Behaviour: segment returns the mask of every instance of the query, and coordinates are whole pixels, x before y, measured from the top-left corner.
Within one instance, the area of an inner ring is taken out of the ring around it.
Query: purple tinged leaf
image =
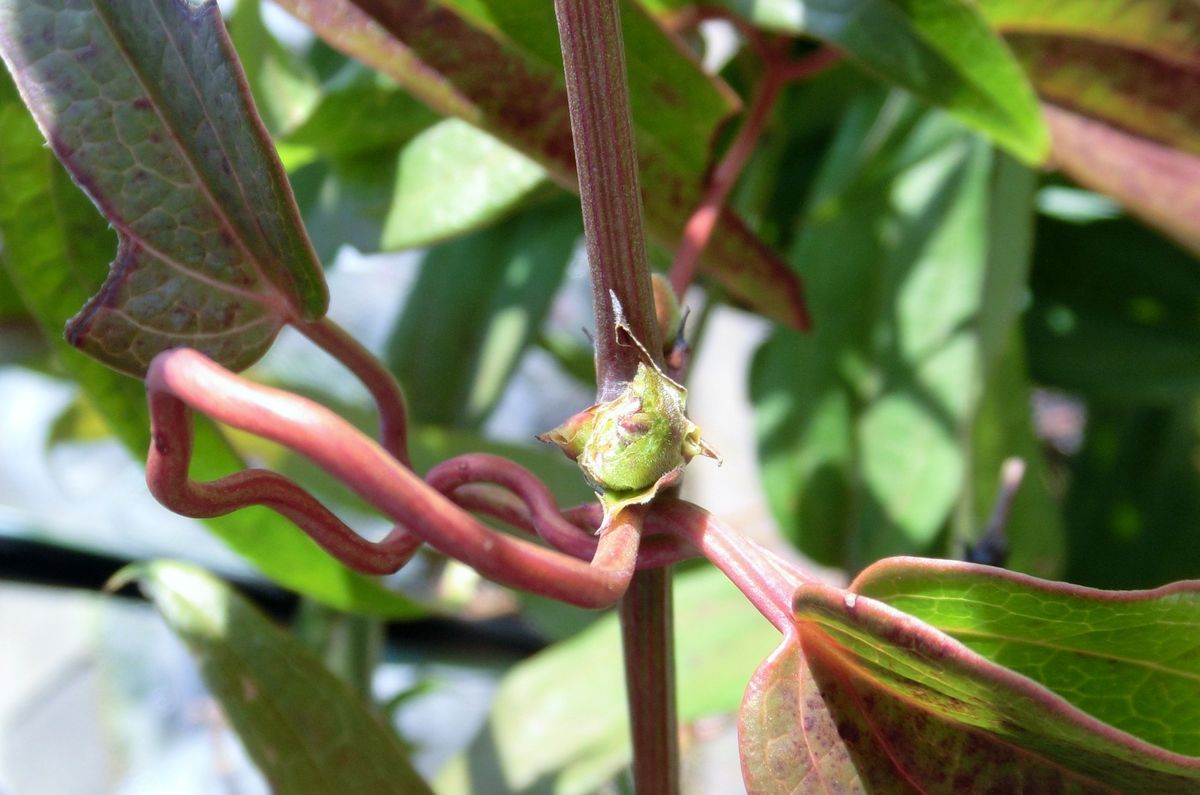
[[[1022,34],[1009,36],[1008,42],[1029,74],[1043,100],[1072,111],[1108,121],[1129,131],[1193,154],[1200,153],[1200,61],[1187,68],[1143,53],[1075,38]]]
[[[1051,162],[1082,185],[1114,197],[1132,213],[1195,251],[1200,251],[1200,234],[1194,229],[1200,203],[1195,187],[1200,163],[1200,7],[1192,0],[1061,0],[1051,3],[1040,0],[980,0],[980,10],[1007,39],[1046,105],[1045,112],[1053,134]]]
[[[976,0],[979,9],[990,23],[1004,33],[1025,33],[1079,38],[1126,48],[1179,64],[1200,64],[1200,7],[1192,0],[1031,0]]]
[[[105,286],[68,325],[68,339],[111,367],[140,376],[156,352],[179,345],[194,347],[229,367],[244,368],[266,351],[283,323],[322,316],[328,300],[320,267],[301,226],[287,180],[254,108],[215,3],[186,0],[0,0],[0,52],[53,150],[119,233],[119,251]]]
[[[1117,127],[1046,104],[1044,110],[1053,134],[1053,163],[1078,183],[1092,190],[1110,195],[1124,205],[1133,215],[1158,228],[1193,252],[1200,252],[1200,231],[1195,224],[1200,215],[1200,158],[1129,133]]]
[[[539,163],[563,188],[578,190],[567,102],[551,4],[538,0],[488,0],[478,3],[401,0],[386,3],[375,0],[282,0],[282,4],[333,46],[387,74],[430,107],[480,127]],[[709,77],[633,2],[621,4],[631,91],[648,233],[662,245],[674,250],[688,217],[700,201],[713,140],[736,103],[725,84]],[[806,318],[799,280],[784,260],[758,239],[734,213],[725,210],[701,266],[705,274],[721,284],[734,299],[784,324],[803,328]]]
[[[741,716],[741,746],[747,786],[754,793],[901,791],[934,792],[1193,792],[1200,784],[1200,758],[1164,749],[1100,721],[1034,681],[987,659],[938,629],[868,596],[819,584],[801,586],[795,600],[796,625],[779,648],[759,668],[748,687]],[[876,574],[863,574],[862,583],[931,578],[921,565],[902,559],[877,564]],[[990,569],[957,565],[976,587],[1013,587],[1016,575],[989,575]],[[1106,612],[1109,620],[1120,620],[1122,597],[1092,597],[1089,608],[1094,619]],[[1181,595],[1195,602],[1198,588],[1192,583],[1158,594],[1164,609],[1177,613]],[[1047,618],[1057,613],[1053,600],[1016,600],[1022,614],[1048,604]],[[1083,687],[1102,689],[1108,682],[1083,676]],[[1048,585],[1052,589],[1083,597],[1083,589]],[[1171,625],[1188,626],[1187,614],[1175,614]],[[953,593],[939,606],[954,611]],[[907,592],[901,584],[890,598],[902,599]],[[918,592],[905,605],[922,598]]]

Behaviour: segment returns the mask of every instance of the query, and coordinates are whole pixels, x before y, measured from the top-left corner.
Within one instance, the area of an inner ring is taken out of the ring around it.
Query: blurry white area
[[[327,315],[375,355],[381,355],[397,315],[418,274],[423,252],[417,251],[365,256],[347,245],[340,250],[333,264],[325,273],[330,293],[330,307]],[[251,374],[254,378],[277,381],[317,391],[339,401],[354,405],[367,405],[370,401],[367,390],[338,362],[328,355],[312,355],[320,349],[298,332],[287,326],[268,353],[253,369]]]
[[[0,535],[29,538],[133,558],[168,556],[187,550],[190,558],[228,572],[246,572],[246,565],[196,522],[170,513],[157,504],[146,488],[143,468],[118,441],[110,440],[64,442],[47,447],[54,421],[72,401],[76,390],[71,384],[19,367],[0,367]]]
[[[770,331],[772,325],[761,317],[727,307],[718,307],[711,313],[703,340],[693,360],[688,382],[688,415],[702,429],[704,437],[723,458],[720,466],[710,459],[697,458],[687,468],[682,497],[701,505],[739,532],[774,547],[780,534],[765,502],[758,465],[754,419],[748,391],[748,373],[753,353]]]
[[[46,795],[155,795],[167,792],[179,795],[230,792],[251,795],[268,792],[265,783],[203,687],[192,659],[149,606],[83,592],[1,584],[0,593],[0,675],[0,791]]]
[[[263,0],[262,7],[263,23],[274,36],[289,49],[300,50],[312,43],[314,35],[310,29],[270,0]],[[218,6],[227,18],[237,7],[237,0],[217,0]]]
[[[700,22],[699,28],[704,44],[702,63],[704,69],[711,74],[717,74],[736,54],[740,46],[739,38],[735,27],[726,20],[712,19]]]
[[[550,355],[538,348],[532,346],[523,356],[510,383],[484,426],[484,433],[490,437],[516,443],[531,443],[535,435],[555,427],[566,418],[590,405],[595,400],[593,391],[563,373]],[[591,308],[590,278],[582,239],[574,252],[543,328],[548,335],[556,334],[574,338],[587,345],[587,335],[594,334],[594,318]]]
[[[411,760],[419,772],[429,781],[482,730],[489,714],[491,701],[505,668],[515,660],[493,660],[494,665],[490,667],[475,665],[385,663],[377,671],[372,685],[378,701],[385,701],[390,695],[413,688],[423,681],[431,683],[430,689],[404,705],[396,716],[395,724],[402,737],[412,745]]]

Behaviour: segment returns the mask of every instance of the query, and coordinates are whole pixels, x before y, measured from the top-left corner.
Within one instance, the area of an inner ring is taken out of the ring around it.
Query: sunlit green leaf
[[[1200,757],[1195,756],[1194,708],[1177,716],[1161,707],[1193,701],[1198,588],[1194,583],[1154,594],[1102,594],[1007,574],[984,567],[898,559],[865,574],[861,587],[926,615],[948,629],[949,634],[868,596],[813,583],[804,585],[796,593],[796,627],[751,679],[741,717],[741,751],[747,786],[752,792],[845,791],[891,791],[902,781],[906,789],[929,792],[1192,792],[1200,781]],[[1154,707],[1159,726],[1135,716],[1127,721],[1156,739],[1169,738],[1173,751],[1106,724],[1038,682],[992,662],[993,655],[1031,675],[1046,674],[1054,685],[1115,717],[1130,716],[1135,700]],[[1115,659],[1106,652],[1126,628],[1146,642],[1132,657]],[[1181,631],[1171,640],[1163,639],[1163,621]],[[961,576],[920,576],[941,567]],[[1178,650],[1191,659],[1173,659]]]
[[[805,277],[816,330],[808,337],[778,331],[757,354],[750,379],[758,417],[764,483],[772,507],[787,534],[808,554],[823,562],[854,568],[884,555],[930,549],[962,494],[966,450],[960,444],[971,424],[986,365],[1014,318],[1026,250],[1015,214],[1029,215],[1029,178],[1020,167],[999,157],[945,116],[925,114],[897,95],[861,98],[851,109],[827,156],[792,257]],[[1013,189],[1011,171],[1025,189]]]
[[[904,87],[928,102],[944,107],[959,118],[990,135],[1024,161],[1036,164],[1047,155],[1048,139],[1031,87],[1001,39],[992,31],[973,2],[957,0],[726,0],[727,4],[764,27],[822,38],[844,51],[853,60],[876,77]]]
[[[546,182],[545,172],[538,164],[489,135],[457,119],[450,119],[436,124],[415,136],[400,152],[392,203],[384,226],[381,245],[386,249],[410,248],[425,245],[476,229],[497,219]]]
[[[494,406],[522,354],[537,334],[583,228],[577,201],[565,197],[533,208],[492,228],[436,247],[425,258],[414,290],[389,343],[387,361],[404,385],[409,385],[410,404],[415,417],[424,422],[452,425],[478,426]]]
[[[1155,591],[1099,591],[1036,579],[994,569],[984,569],[947,562],[886,561],[863,571],[850,590],[879,600],[946,633],[985,658],[1031,678],[1106,723],[1168,750],[1200,758],[1200,702],[1194,696],[1200,661],[1200,583],[1180,583]]]

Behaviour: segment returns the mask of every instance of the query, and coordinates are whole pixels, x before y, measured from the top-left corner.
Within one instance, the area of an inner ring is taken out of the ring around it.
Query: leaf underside
[[[68,339],[113,368],[141,376],[156,352],[182,345],[198,349],[228,367],[241,369],[260,357],[284,322],[321,317],[328,302],[320,267],[303,232],[285,176],[254,109],[215,3],[178,0],[0,0],[0,51],[24,99],[57,156],[117,231],[119,249],[104,287],[68,325]]]
[[[1113,594],[1046,582],[985,567],[941,561],[894,559],[875,564],[848,591],[815,584],[802,586],[795,597],[796,624],[781,646],[761,665],[747,689],[739,726],[746,786],[753,792],[1193,792],[1200,785],[1197,722],[1185,696],[1178,715],[1160,702],[1149,715],[1174,728],[1165,734],[1137,721],[1149,703],[1137,703],[1139,689],[1150,701],[1172,690],[1175,697],[1194,693],[1196,620],[1200,609],[1200,583],[1181,584],[1155,592]],[[1106,699],[1133,707],[1127,714],[1108,709],[1109,724],[1079,708],[1099,706]],[[1137,636],[1110,656],[1111,628],[1118,627]],[[929,625],[896,607],[929,617]],[[1184,638],[1163,639],[1170,627]],[[1170,741],[1172,750],[1146,740]],[[887,603],[866,596],[877,592]],[[1060,675],[1070,669],[1070,684]]]

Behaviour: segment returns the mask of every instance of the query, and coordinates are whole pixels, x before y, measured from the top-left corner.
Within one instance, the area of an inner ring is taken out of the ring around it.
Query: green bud
[[[687,463],[697,454],[717,458],[716,452],[701,439],[700,429],[685,416],[687,390],[651,365],[639,364],[635,377],[618,396],[577,414],[555,429],[538,437],[542,441],[553,443],[578,462],[588,481],[597,492],[605,509],[605,527],[622,507],[649,502],[659,490],[677,481]]]

